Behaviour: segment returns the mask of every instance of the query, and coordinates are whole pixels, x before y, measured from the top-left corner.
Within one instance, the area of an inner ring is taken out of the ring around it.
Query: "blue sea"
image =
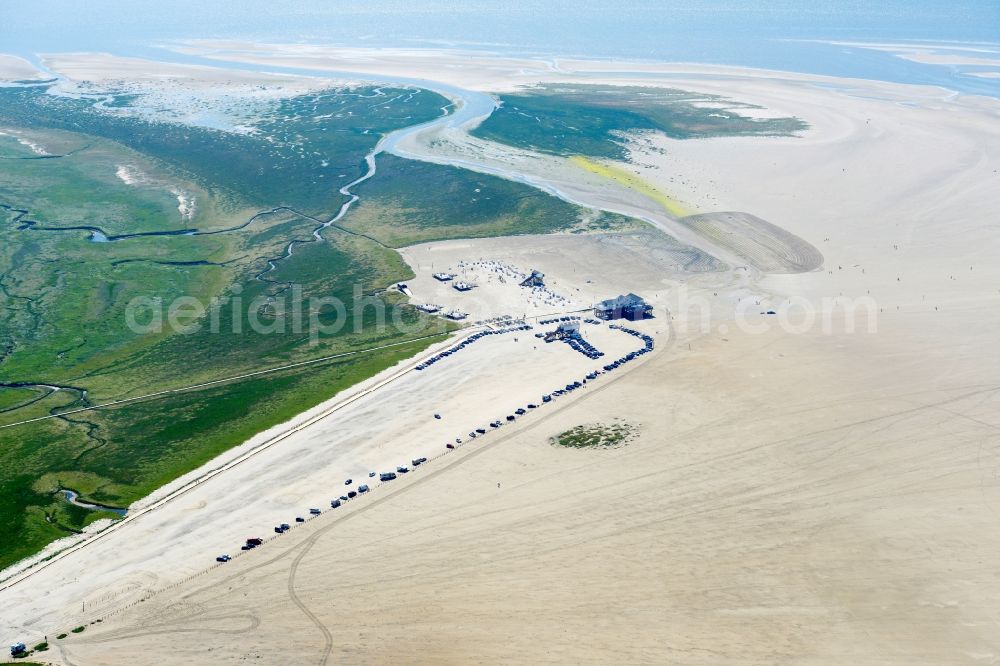
[[[354,46],[439,47],[488,50],[514,54],[681,61],[736,65],[941,86],[963,93],[1000,96],[1000,80],[969,76],[972,71],[998,68],[979,65],[932,65],[913,63],[886,52],[835,44],[831,41],[934,45],[938,51],[998,59],[1000,55],[1000,0],[842,0],[763,0],[722,2],[625,0],[599,2],[594,0],[361,0],[241,1],[179,0],[2,0],[0,7],[0,52],[15,53],[36,61],[39,53],[93,51],[189,62],[193,59],[164,50],[163,45],[179,39],[226,38],[278,42],[307,42]]]

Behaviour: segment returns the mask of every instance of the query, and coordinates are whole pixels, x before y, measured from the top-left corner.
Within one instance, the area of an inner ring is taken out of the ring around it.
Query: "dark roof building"
[[[648,304],[640,297],[632,292],[615,298],[606,300],[597,304],[594,309],[595,316],[603,320],[624,319],[635,321],[644,319],[652,315],[652,306]]]

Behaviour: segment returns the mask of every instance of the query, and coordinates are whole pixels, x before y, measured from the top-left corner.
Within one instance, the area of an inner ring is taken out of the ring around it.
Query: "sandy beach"
[[[260,72],[187,64],[171,63],[99,53],[60,53],[43,55],[44,66],[72,81],[104,85],[117,82],[133,84],[151,84],[159,86],[180,82],[187,87],[203,87],[212,89],[238,87],[256,87],[262,90],[272,87],[302,92],[317,89],[330,84],[329,79]]]
[[[5,54],[0,54],[0,80],[13,81],[22,81],[41,80],[47,78],[42,72],[25,59],[16,56]]]
[[[807,269],[761,269],[746,249],[766,236],[765,226],[708,238],[704,221],[667,213],[636,197],[630,203],[664,224],[639,232],[449,241],[404,248],[414,301],[474,310],[474,319],[572,310],[630,290],[650,298],[657,316],[636,326],[657,341],[655,353],[450,453],[443,445],[592,369],[594,363],[561,344],[544,345],[529,333],[492,336],[424,372],[398,366],[354,391],[400,376],[242,464],[18,582],[0,584],[0,638],[36,640],[85,625],[86,631],[54,642],[46,658],[67,664],[138,664],[243,663],[522,662],[724,664],[1000,664],[1000,584],[994,563],[1000,547],[1000,358],[995,331],[1000,322],[1000,199],[1000,101],[931,88],[727,67],[489,58],[485,55],[224,43],[184,45],[184,49],[235,62],[428,79],[495,93],[532,83],[576,81],[674,87],[719,94],[808,122],[802,136],[674,140],[656,135],[634,136],[626,169],[703,215],[750,214],[818,250],[822,264]],[[629,423],[637,437],[621,448],[583,451],[553,446],[551,439],[576,425]],[[334,512],[327,509],[347,478],[396,467],[422,454],[429,463]],[[498,277],[498,265],[543,272],[566,303],[533,302]],[[221,567],[212,559],[314,505],[325,513]],[[48,67],[84,79],[125,74],[119,62],[48,58]],[[480,285],[465,298],[433,280],[432,272],[464,269]],[[212,462],[212,468],[346,400],[340,397]],[[615,355],[635,345],[634,338],[600,325],[584,332]],[[685,246],[719,257],[726,267],[696,272],[684,267]],[[484,167],[512,164],[509,151],[477,151]],[[597,184],[579,196],[614,192]]]

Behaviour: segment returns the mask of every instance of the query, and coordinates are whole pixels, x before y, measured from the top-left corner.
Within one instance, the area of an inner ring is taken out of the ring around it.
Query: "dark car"
[[[358,492],[361,493],[365,493],[369,491],[369,487],[367,485],[363,484],[358,487]]]
[[[351,485],[353,482],[353,480],[349,478],[350,479],[346,479],[344,485]]]
[[[384,481],[383,482],[395,479],[397,478],[396,474],[392,472],[382,473],[380,476],[380,481]]]
[[[445,445],[447,449],[455,449],[455,445],[451,443],[449,443]]]
[[[316,508],[311,508],[310,511],[309,511],[311,515],[320,515],[321,511],[320,509]]]
[[[427,462],[427,458],[425,457],[421,457],[419,458],[411,460],[411,464],[415,467]]]
[[[232,558],[228,555],[221,555],[216,557],[216,561],[219,562],[227,562]]]
[[[486,430],[482,428],[477,428],[476,431],[476,433],[481,434],[485,434],[486,432]]]
[[[509,415],[505,418],[508,422],[512,422],[516,420],[516,417],[513,415]]]
[[[515,414],[520,415],[522,415],[526,413],[526,410],[523,408],[517,408],[519,409],[515,410]]]
[[[305,522],[305,518],[304,518],[300,516],[295,518],[295,522],[300,523],[301,523]]]
[[[346,501],[349,499],[347,495],[341,495],[340,498],[341,501]]]
[[[369,478],[372,478],[376,476],[376,472],[375,471],[371,471],[368,475]]]
[[[407,467],[403,466],[398,466],[396,472],[402,474],[408,473],[410,471]]]
[[[337,499],[332,501],[331,500],[330,506],[331,504],[331,508],[339,508],[342,504],[341,500]]]
[[[353,498],[357,496],[357,492],[352,490],[348,493],[348,497],[353,499]]]
[[[263,539],[259,538],[248,538],[246,541],[246,545],[252,548],[263,544]]]

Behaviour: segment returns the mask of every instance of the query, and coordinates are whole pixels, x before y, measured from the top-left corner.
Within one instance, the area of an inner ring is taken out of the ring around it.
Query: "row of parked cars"
[[[613,329],[620,330],[640,338],[646,343],[644,347],[604,366],[604,370],[596,370],[587,374],[584,379],[572,382],[559,389],[542,396],[542,403],[549,403],[556,397],[569,393],[583,387],[587,382],[595,379],[600,375],[615,369],[639,356],[653,350],[653,341],[652,337],[635,330],[618,325],[611,325]],[[526,414],[530,410],[537,409],[540,405],[530,402],[525,408],[519,408],[503,419],[496,419],[488,424],[490,429],[499,429],[505,422],[513,422],[520,416]],[[486,427],[480,427],[468,434],[469,438],[474,438],[484,435],[489,431]],[[566,320],[579,319],[578,317],[566,317],[558,319],[539,322],[545,324]],[[455,445],[451,443],[447,443],[445,448],[454,449]],[[457,443],[461,444],[461,439],[456,439]],[[601,322],[593,319],[596,324]],[[589,324],[592,320],[586,320]]]
[[[603,370],[596,370],[587,374],[584,379],[572,382],[559,389],[555,390],[550,394],[543,395],[543,403],[551,402],[553,398],[576,390],[583,387],[587,382],[595,379],[600,375],[614,370],[642,355],[652,351],[654,343],[652,337],[635,330],[619,325],[610,325],[612,329],[619,330],[640,338],[645,342],[643,347],[603,366]]]
[[[604,370],[609,372],[616,369],[640,356],[652,351],[654,347],[654,343],[652,337],[639,331],[620,325],[611,325],[610,328],[621,331],[643,340],[644,346],[638,350],[631,352],[611,363],[605,365]]]
[[[534,403],[529,403],[526,408],[518,408],[511,414],[502,419],[497,419],[489,423],[489,428],[494,429],[500,428],[506,422],[514,422],[518,416],[526,414],[528,410],[538,408],[538,405]],[[469,438],[473,439],[479,436],[485,435],[488,431],[486,427],[482,427],[468,433]],[[451,449],[455,448],[455,444],[449,443],[445,447]],[[457,443],[461,444],[461,439],[456,439]]]
[[[241,550],[247,551],[257,547],[263,544],[263,539],[258,537],[252,537],[246,539],[245,543],[241,546]],[[216,562],[227,562],[231,560],[231,556],[227,554],[216,556]],[[286,524],[282,524],[282,531],[291,528]]]
[[[604,371],[593,371],[587,374],[583,380],[578,380],[568,384],[564,387],[542,396],[542,403],[549,403],[556,397],[569,393],[583,387],[587,382],[595,379],[600,375],[615,369],[652,349],[652,337],[635,332],[646,341],[646,347],[630,353],[614,362],[604,366]],[[539,406],[534,403],[528,403],[527,408],[517,408],[512,414],[505,417],[506,422],[514,422],[518,416],[526,414],[529,409],[535,409]],[[488,431],[484,426],[468,434],[470,438],[485,435]],[[498,419],[489,423],[490,429],[498,429],[504,424],[504,420]],[[453,444],[449,443],[445,446],[450,449],[454,448]],[[456,440],[459,444],[462,440]]]
[[[577,334],[566,338],[567,343],[576,351],[583,354],[593,360],[597,360],[605,355],[597,349],[577,333]]]
[[[359,484],[356,490],[350,490],[330,502],[331,508],[339,508],[346,502],[358,496],[370,492],[370,487],[366,484]],[[373,471],[368,473],[369,479],[378,476],[381,483],[396,479],[398,474],[404,474],[409,472],[411,468],[404,466],[398,466],[395,472],[385,472],[378,474]],[[241,550],[250,550],[263,544],[263,539],[254,537],[247,539]],[[280,535],[291,529],[290,523],[282,523],[274,527],[274,532]],[[417,467],[427,462],[429,458],[423,457],[417,457],[410,462],[413,467]],[[233,558],[227,554],[223,554],[216,557],[216,562],[228,562]],[[315,516],[319,515],[323,512],[318,508],[309,508],[309,514]],[[298,523],[304,523],[306,519],[302,516],[297,516],[294,521]],[[352,478],[347,478],[344,486],[350,486],[354,483]]]
[[[416,366],[416,370],[423,370],[440,361],[464,349],[468,346],[487,336],[504,334],[514,332],[531,330],[532,326],[527,324],[523,324],[502,329],[486,330],[476,333],[457,345],[435,355],[429,358]]]
[[[543,395],[542,402],[547,403],[557,397],[581,388],[589,381],[596,379],[599,375],[613,370],[653,349],[653,337],[620,325],[611,325],[610,328],[621,331],[644,340],[644,347],[604,366],[603,372],[598,370],[587,374],[583,380],[574,381],[551,393]],[[496,419],[489,424],[490,429],[498,429],[506,422],[514,422],[518,418],[539,407],[537,403],[529,403],[524,407],[520,407],[503,419]],[[356,490],[351,490],[330,502],[331,508],[339,508],[345,502],[370,491],[368,484],[359,484]],[[398,466],[395,472],[385,472],[378,474],[374,471],[368,472],[369,479],[378,476],[380,482],[386,482],[396,479],[398,475],[408,473],[411,469],[406,466]],[[262,544],[264,539],[254,537],[247,539],[241,550],[250,550]],[[486,335],[519,330],[528,330],[531,326],[523,326],[501,331],[482,332],[473,336],[476,340]],[[484,435],[488,432],[487,428],[481,427],[469,433],[470,439]],[[292,527],[286,523],[282,523],[274,527],[275,534],[282,534]],[[415,468],[429,461],[425,456],[411,460],[411,466]],[[217,562],[227,562],[232,559],[227,553],[216,557]],[[308,513],[315,516],[321,514],[321,509],[311,508]],[[348,488],[355,482],[349,477],[344,483]],[[295,520],[300,523],[305,522],[305,517],[298,516]],[[455,444],[448,443],[446,448],[453,449]],[[461,443],[462,439],[456,439],[456,443]]]
[[[540,320],[538,323],[541,325],[548,325],[550,324],[568,322],[577,321],[581,320],[579,316],[565,316],[561,317],[553,318],[545,320]]]

